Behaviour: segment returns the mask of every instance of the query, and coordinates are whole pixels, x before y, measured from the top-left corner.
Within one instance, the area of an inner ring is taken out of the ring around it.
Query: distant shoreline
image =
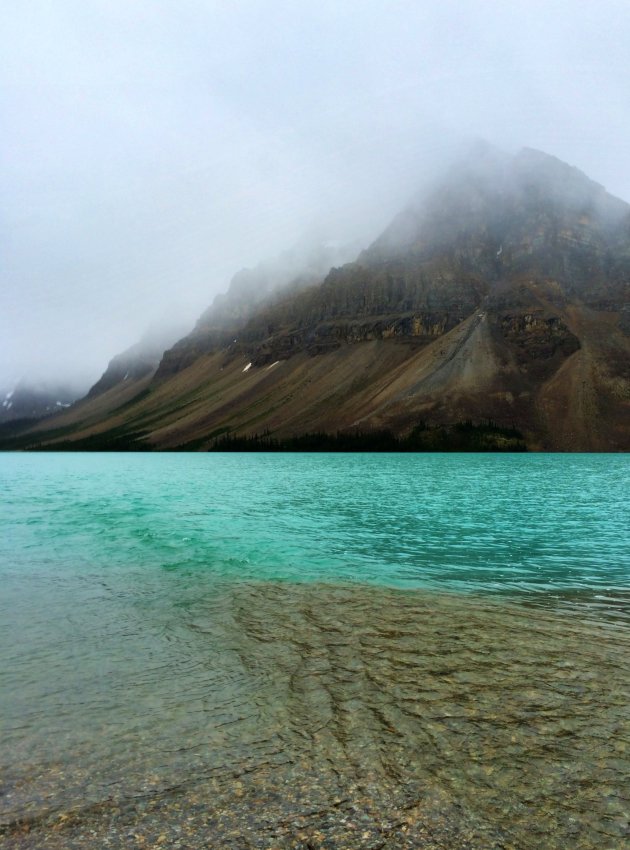
[[[513,427],[503,427],[492,421],[474,423],[470,420],[446,425],[431,425],[421,422],[406,436],[397,436],[389,430],[364,431],[310,432],[280,438],[270,433],[236,434],[225,428],[172,448],[155,448],[147,441],[144,433],[130,433],[109,431],[74,440],[60,439],[54,442],[37,442],[38,434],[17,434],[0,437],[0,450],[56,451],[140,451],[279,452],[395,452],[403,453],[428,452],[525,452],[529,450],[522,433]],[[44,439],[53,440],[64,435],[52,433],[42,435]]]

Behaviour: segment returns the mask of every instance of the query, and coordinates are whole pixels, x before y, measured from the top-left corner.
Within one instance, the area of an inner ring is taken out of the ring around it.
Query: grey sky
[[[148,324],[176,312],[196,317],[239,268],[275,254],[310,233],[336,240],[372,240],[425,177],[464,140],[478,136],[508,150],[535,146],[576,165],[616,194],[630,201],[630,4],[625,0],[533,0],[501,3],[496,0],[381,0],[304,0],[169,0],[9,0],[0,11],[1,207],[0,232],[0,385],[20,375],[97,378],[111,356],[136,341]]]

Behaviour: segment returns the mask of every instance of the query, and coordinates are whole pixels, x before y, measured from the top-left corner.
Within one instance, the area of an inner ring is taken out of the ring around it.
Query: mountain
[[[264,433],[280,440],[316,433],[413,435],[493,424],[497,434],[518,432],[530,450],[630,450],[630,207],[574,168],[549,155],[527,148],[513,157],[482,145],[400,213],[380,237],[352,262],[332,267],[325,276],[305,275],[274,289],[262,270],[236,277],[226,299],[218,299],[190,334],[165,353],[157,367],[128,399],[112,388],[29,432],[23,444],[92,448],[209,448],[219,439]]]
[[[353,253],[353,247],[332,242],[301,245],[297,245],[271,260],[259,263],[254,269],[243,268],[232,279],[227,293],[217,295],[213,303],[202,315],[191,333],[166,352],[159,368],[158,379],[165,379],[190,365],[200,356],[235,344],[242,330],[256,314],[324,279],[331,266],[338,262],[344,263]]]
[[[112,358],[102,376],[90,389],[86,399],[94,399],[115,388],[123,391],[131,387],[137,392],[137,382],[147,378],[152,378],[160,363],[165,351],[177,341],[185,332],[186,328],[180,323],[161,323],[150,328],[139,341],[128,349]],[[130,397],[135,395],[133,390]]]
[[[86,391],[83,387],[58,383],[43,383],[21,378],[17,383],[0,392],[0,424],[11,423],[21,420],[32,420],[50,416],[68,407]]]

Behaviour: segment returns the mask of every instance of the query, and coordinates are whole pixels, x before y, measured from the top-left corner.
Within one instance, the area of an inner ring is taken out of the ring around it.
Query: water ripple
[[[0,551],[0,712],[2,716],[0,828],[17,840],[17,825],[70,811],[99,830],[112,820],[94,814],[142,800],[201,793],[204,811],[246,812],[262,830],[260,807],[235,805],[234,775],[254,802],[262,792],[279,825],[290,797],[300,811],[333,810],[337,798],[392,814],[413,806],[456,809],[484,848],[512,844],[521,847],[623,847],[623,779],[628,773],[628,629],[630,606],[630,528],[628,482],[630,459],[624,456],[431,456],[0,455],[3,494]]]

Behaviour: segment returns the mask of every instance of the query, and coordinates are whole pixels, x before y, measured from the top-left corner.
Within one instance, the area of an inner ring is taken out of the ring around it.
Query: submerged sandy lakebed
[[[66,743],[21,741],[7,763],[7,737],[2,745],[3,764],[10,763],[2,799],[2,840],[7,847],[356,848],[622,848],[628,838],[629,713],[630,643],[626,625],[610,620],[586,621],[574,610],[545,610],[462,595],[319,583],[224,582],[198,603],[182,607],[178,630],[166,636],[174,654],[144,673],[156,712],[154,725],[146,715],[117,728],[112,718],[95,725],[103,706],[82,711],[83,730],[69,730]],[[128,709],[124,690],[117,694],[115,681],[103,684],[124,714]]]

